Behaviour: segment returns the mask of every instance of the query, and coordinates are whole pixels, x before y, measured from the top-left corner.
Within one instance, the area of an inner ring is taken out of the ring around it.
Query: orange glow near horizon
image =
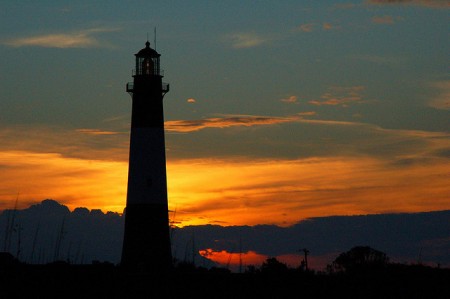
[[[264,255],[259,254],[253,251],[244,252],[242,253],[228,252],[224,250],[219,251],[215,251],[211,249],[205,249],[198,252],[201,256],[219,264],[224,267],[231,267],[235,269],[239,267],[242,262],[243,267],[251,265],[260,266],[268,257]]]
[[[253,251],[238,253],[240,252],[229,252],[225,250],[215,251],[209,248],[210,249],[199,250],[198,252],[201,256],[210,260],[218,264],[219,266],[228,268],[235,272],[240,270],[245,271],[248,266],[254,266],[258,269],[270,257]],[[338,255],[338,253],[334,254],[329,254],[321,256],[308,256],[308,268],[320,271],[325,269],[327,264],[330,264]],[[298,254],[291,254],[276,256],[275,258],[280,262],[285,264],[290,268],[298,268],[304,259],[304,255],[300,253]]]
[[[11,209],[17,195],[19,200],[19,208],[27,208],[30,204],[34,204],[46,199],[53,199],[73,210],[77,207],[87,207],[91,209],[99,209],[106,211],[122,212],[124,207],[126,195],[126,177],[127,163],[111,161],[89,160],[63,157],[62,155],[53,153],[40,153],[9,151],[0,153],[0,163],[5,169],[0,176],[2,184],[0,195],[1,209]]]
[[[205,159],[167,161],[170,220],[178,226],[211,224],[236,225],[274,224],[282,226],[289,226],[305,218],[329,216],[399,212],[417,212],[450,209],[448,178],[448,162],[437,159],[426,164],[414,163],[397,167],[377,159],[365,157],[335,157],[331,158],[314,158],[293,160]],[[0,209],[12,209],[18,193],[20,209],[48,198],[56,200],[72,209],[80,207],[121,213],[125,207],[128,163],[120,161],[94,160],[65,157],[59,154],[10,151],[0,151],[1,180],[0,195]]]
[[[399,168],[387,167],[383,161],[365,157],[359,158],[338,157],[334,158],[314,158],[299,160],[270,160],[264,161],[226,160],[201,160],[181,161],[169,163],[168,170],[170,202],[176,213],[175,220],[183,225],[215,224],[228,225],[241,225],[272,224],[287,226],[306,218],[336,215],[347,215],[398,212],[414,212],[449,209],[450,205],[448,198],[448,166],[437,161],[432,165],[413,165]]]

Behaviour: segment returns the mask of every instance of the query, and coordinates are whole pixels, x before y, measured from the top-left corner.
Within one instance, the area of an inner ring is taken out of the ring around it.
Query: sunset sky
[[[15,200],[22,209],[49,197],[73,209],[77,207],[122,212],[125,205],[131,108],[131,97],[125,91],[125,84],[131,80],[135,53],[145,46],[147,37],[154,48],[154,28],[157,27],[156,46],[170,91],[164,98],[169,205],[172,220],[180,226],[204,224],[237,225],[275,224],[286,227],[308,217],[450,210],[450,128],[449,25],[450,0],[273,1],[6,1],[0,2],[0,210],[14,207]]]

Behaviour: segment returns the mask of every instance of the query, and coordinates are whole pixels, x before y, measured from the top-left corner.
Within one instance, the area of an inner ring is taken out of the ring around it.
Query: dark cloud
[[[435,155],[439,156],[440,157],[446,158],[450,158],[450,148],[446,148],[436,151]]]
[[[5,210],[0,216],[0,232],[1,248],[18,256],[21,261],[32,263],[45,263],[57,260],[69,260],[75,263],[89,263],[94,260],[117,262],[120,254],[123,231],[123,224],[122,217],[116,213],[104,213],[99,210],[88,210],[84,208],[76,209],[72,212],[65,206],[53,200],[46,200],[22,210]],[[7,231],[8,221],[12,230]],[[12,241],[7,244],[3,241],[8,239]],[[20,229],[20,243],[18,233]]]
[[[244,116],[173,122],[168,127],[169,132],[166,136],[168,151],[168,155],[171,159],[205,157],[237,157],[242,156],[268,158],[285,158],[343,156],[365,155],[390,158],[398,156],[410,155],[412,157],[432,154],[432,150],[437,150],[448,147],[448,134],[444,133],[412,130],[399,130],[385,129],[379,126],[355,122],[318,119],[318,115],[293,115],[284,117]],[[339,99],[340,106],[350,99]],[[190,134],[170,134],[176,132],[184,132]],[[355,97],[351,103],[355,103],[360,100]],[[321,104],[326,105],[324,100]]]
[[[210,249],[215,251],[238,252],[254,252],[268,257],[292,254],[298,254],[299,248],[308,248],[312,258],[326,256],[333,258],[336,253],[344,252],[357,245],[371,246],[385,252],[393,261],[406,262],[415,262],[419,260],[429,263],[439,263],[446,268],[450,263],[450,211],[420,213],[324,217],[307,219],[289,227],[282,227],[271,225],[243,226],[230,226],[226,227],[215,225],[191,226],[172,229],[172,242],[174,255],[181,260],[192,259],[193,245],[194,251]],[[105,213],[100,210],[89,210],[85,208],[76,208],[72,212],[66,207],[53,200],[45,200],[24,210],[6,210],[0,216],[0,235],[3,249],[19,255],[20,260],[35,263],[46,263],[56,259],[67,260],[76,263],[89,263],[93,260],[105,261],[119,263],[123,234],[123,217],[119,214],[110,212]],[[13,219],[14,230],[10,232],[8,245],[5,231],[7,224]],[[21,244],[18,249],[18,230],[20,230]]]

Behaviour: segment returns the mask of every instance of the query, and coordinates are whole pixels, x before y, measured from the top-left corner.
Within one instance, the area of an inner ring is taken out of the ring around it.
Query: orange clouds
[[[76,131],[84,134],[99,135],[114,135],[119,134],[118,132],[108,131],[104,131],[97,129],[77,129]]]
[[[325,30],[331,30],[335,27],[331,24],[329,23],[323,23],[322,29],[323,28]]]
[[[309,101],[310,104],[319,106],[326,105],[330,105],[335,106],[337,105],[345,107],[352,103],[362,103],[363,101],[361,93],[366,88],[363,86],[353,86],[351,87],[334,87],[330,88],[328,92],[322,95],[321,100],[313,100]]]
[[[167,161],[169,209],[177,212],[170,215],[172,221],[181,226],[204,224],[241,225],[272,224],[288,226],[308,217],[381,213],[388,212],[413,212],[449,209],[449,162],[446,156],[450,143],[447,133],[404,130],[391,130],[360,123],[304,119],[301,114],[287,117],[231,116],[193,121],[168,121],[167,128],[172,131],[194,132],[186,138],[195,137],[196,131],[206,128],[216,128],[215,135],[222,128],[240,126],[244,128],[261,125],[278,127],[286,123],[299,125],[298,129],[318,127],[340,134],[343,129],[351,138],[341,137],[329,140],[334,133],[319,136],[307,145],[307,155],[299,155],[296,142],[305,145],[306,139],[296,140],[298,135],[290,134],[288,143],[275,143],[269,150],[282,151],[285,144],[293,148],[295,155],[288,157],[276,152],[263,157],[247,152],[229,152],[219,158],[212,158],[210,151],[186,160],[175,156]],[[18,130],[0,130],[3,142],[0,152],[0,209],[11,208],[19,192],[19,203],[23,206],[49,198],[57,200],[72,209],[79,206],[121,212],[125,206],[126,192],[128,141],[127,136],[114,134],[101,134],[110,131],[88,130],[60,132],[41,129],[29,132],[22,128]],[[251,128],[252,135],[238,135],[238,141],[247,136],[254,137],[254,148],[271,146],[264,140],[261,144]],[[228,137],[224,133],[219,139]]]
[[[229,161],[211,160],[182,161],[168,164],[170,204],[177,206],[177,219],[182,225],[216,223],[224,225],[253,225],[261,223],[262,218],[266,224],[290,225],[302,219],[314,216],[345,215],[391,212],[414,212],[426,210],[436,210],[450,208],[448,200],[448,164],[439,159],[426,165],[414,164],[397,168],[387,165],[383,161],[366,157],[337,157],[333,158],[315,158],[299,160],[250,161],[242,160]]]
[[[426,163],[409,163],[406,158],[403,165],[389,165],[381,160],[365,157],[336,157],[290,160],[224,160],[204,159],[168,161],[169,209],[176,212],[174,221],[181,226],[214,223],[226,225],[254,225],[264,223],[285,226],[293,224],[304,218],[319,216],[364,214],[390,212],[415,212],[429,210],[449,209],[448,161],[436,158]],[[57,154],[11,152],[0,152],[1,181],[0,200],[4,208],[11,208],[18,191],[23,205],[50,197],[59,201],[73,209],[79,206],[122,212],[125,203],[127,163],[121,162],[67,158]]]
[[[52,198],[66,205],[71,209],[82,206],[109,211],[122,212],[125,204],[126,194],[126,186],[127,164],[123,162],[119,162],[70,158],[64,157],[59,154],[51,153],[38,153],[19,151],[0,151],[0,179],[2,183],[0,189],[0,209],[12,208],[17,193],[19,193],[19,202],[23,208],[32,203],[48,198]]]
[[[165,121],[165,129],[170,132],[170,131],[177,132],[191,132],[201,130],[205,128],[224,128],[236,126],[245,126],[264,125],[268,125],[289,122],[293,120],[292,118],[280,117],[251,116],[250,116],[241,115],[229,116],[222,118],[208,118],[197,120],[185,120]]]

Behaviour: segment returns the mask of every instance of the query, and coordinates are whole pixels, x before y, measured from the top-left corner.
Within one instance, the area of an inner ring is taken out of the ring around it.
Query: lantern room
[[[160,59],[159,61],[160,54],[155,50],[150,47],[150,43],[147,41],[145,45],[147,46],[141,50],[136,54],[135,53],[136,59],[136,66],[134,76],[147,75],[151,75],[162,76],[160,69]]]

